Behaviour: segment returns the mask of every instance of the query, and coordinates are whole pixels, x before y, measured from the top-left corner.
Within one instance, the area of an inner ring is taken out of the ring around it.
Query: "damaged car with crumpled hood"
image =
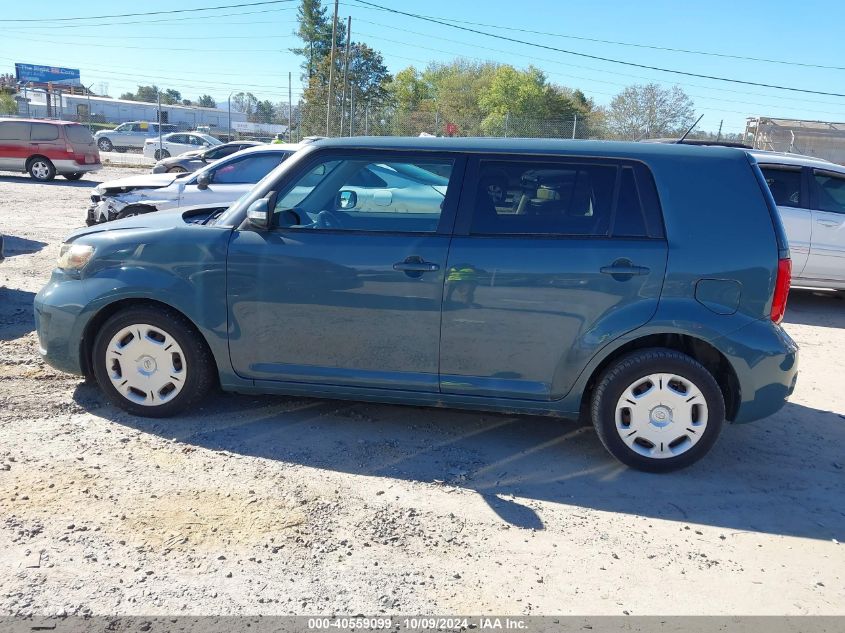
[[[224,209],[250,190],[255,184],[291,155],[290,151],[277,146],[264,145],[245,149],[193,173],[144,174],[102,183],[94,189],[86,216],[86,225],[92,225],[167,209],[216,208]]]

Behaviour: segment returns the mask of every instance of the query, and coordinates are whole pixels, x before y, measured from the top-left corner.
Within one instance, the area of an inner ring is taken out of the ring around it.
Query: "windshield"
[[[212,136],[204,134],[200,134],[196,136],[198,136],[205,141],[212,145],[222,145],[223,142],[216,138]]]

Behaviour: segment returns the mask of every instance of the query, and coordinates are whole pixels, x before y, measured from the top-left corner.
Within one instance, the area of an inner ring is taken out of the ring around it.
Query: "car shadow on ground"
[[[0,176],[0,182],[19,183],[30,183],[34,186],[82,187],[86,187],[91,188],[101,184],[102,180],[91,180],[89,176],[83,176],[82,179],[75,181],[68,180],[61,176],[57,176],[53,181],[37,181],[27,175],[12,175],[4,174]]]
[[[18,237],[11,235],[3,234],[3,252],[6,258],[12,257],[18,255],[35,253],[39,251],[47,245],[47,243]]]
[[[544,529],[542,510],[533,500],[720,527],[735,532],[752,531],[819,539],[843,538],[845,527],[845,494],[842,446],[845,441],[845,420],[841,415],[790,404],[773,417],[749,425],[727,426],[712,453],[692,468],[666,475],[641,473],[622,466],[606,454],[591,427],[557,419],[323,400],[217,395],[190,415],[162,421],[133,417],[107,404],[96,387],[85,383],[76,389],[76,402],[96,415],[137,430],[200,447],[345,473],[458,486],[479,493],[504,522],[523,528]]]
[[[0,286],[0,341],[13,340],[30,333],[35,329],[33,308],[34,293]]]
[[[845,302],[842,295],[834,291],[822,290],[797,289],[791,291],[788,298],[787,309],[784,321],[790,323],[824,327],[845,328]]]

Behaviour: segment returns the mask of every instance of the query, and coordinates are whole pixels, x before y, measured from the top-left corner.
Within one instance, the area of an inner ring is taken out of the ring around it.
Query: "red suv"
[[[50,181],[59,173],[69,180],[79,180],[85,172],[95,171],[101,168],[99,153],[93,138],[88,129],[80,124],[62,121],[48,121],[32,119],[18,119],[0,118],[0,170],[27,172],[35,179],[41,181]]]

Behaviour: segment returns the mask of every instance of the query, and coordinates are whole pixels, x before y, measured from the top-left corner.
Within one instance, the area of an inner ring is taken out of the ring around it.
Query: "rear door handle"
[[[836,227],[840,225],[841,223],[836,221],[830,220],[823,220],[819,219],[821,220],[817,220],[817,223],[824,226],[829,227]]]

